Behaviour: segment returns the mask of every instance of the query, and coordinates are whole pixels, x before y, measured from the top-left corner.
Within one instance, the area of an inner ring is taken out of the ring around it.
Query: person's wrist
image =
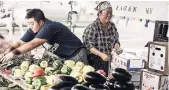
[[[100,53],[99,55],[101,58],[104,57],[105,54],[104,53]]]
[[[10,47],[9,50],[10,51],[14,50],[15,48],[14,47]]]
[[[15,49],[11,51],[14,55],[20,55],[21,53],[19,50]]]
[[[108,59],[106,58],[104,57],[108,57],[108,55],[104,53],[102,53],[100,57],[104,60]]]

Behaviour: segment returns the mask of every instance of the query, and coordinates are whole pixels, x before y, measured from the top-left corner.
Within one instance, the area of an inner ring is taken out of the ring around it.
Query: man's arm
[[[31,41],[26,43],[23,45],[11,51],[13,52],[13,53],[18,55],[21,54],[25,53],[32,50],[37,47],[45,43],[46,41],[46,39],[42,39],[36,38],[32,40]]]
[[[34,37],[33,36],[33,31],[29,28],[20,40],[16,42],[10,44],[10,46],[5,52],[4,54],[3,52],[4,55],[19,47],[23,45],[27,42],[31,41]]]
[[[26,43],[20,47],[18,47],[18,48],[13,50],[12,52],[15,54],[21,54],[29,51],[32,50],[37,47],[45,43],[46,41],[51,39],[54,32],[58,31],[56,30],[50,29],[53,27],[51,26],[44,26],[44,28],[43,26],[35,37],[34,34],[32,31],[32,30],[29,29],[22,39],[20,40],[25,40],[23,41],[28,42]]]
[[[25,44],[25,42],[21,40],[18,41],[13,43],[12,43],[8,49],[6,50],[4,54],[6,54],[19,47]]]
[[[13,43],[12,43],[11,47],[16,48],[22,46],[24,43],[25,45],[25,42],[21,40],[18,41]]]

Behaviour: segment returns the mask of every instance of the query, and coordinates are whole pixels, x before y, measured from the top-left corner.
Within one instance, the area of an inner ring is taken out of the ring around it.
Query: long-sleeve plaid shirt
[[[112,22],[110,22],[108,27],[108,31],[106,34],[103,30],[102,25],[98,17],[93,23],[88,26],[87,27],[84,32],[83,37],[82,35],[83,41],[83,42],[87,48],[88,50],[92,48],[93,47],[104,53],[109,54],[111,53],[112,49],[114,46],[115,42],[119,43],[119,35],[116,28],[115,24]]]

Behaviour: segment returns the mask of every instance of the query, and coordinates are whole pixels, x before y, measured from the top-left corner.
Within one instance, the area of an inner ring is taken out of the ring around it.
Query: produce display
[[[27,58],[25,58],[21,57],[15,60],[6,63],[2,65],[2,67],[11,70],[11,74],[15,79],[23,81],[24,84],[31,90],[134,90],[134,86],[132,82],[130,81],[132,76],[129,72],[121,68],[116,68],[112,74],[112,78],[110,78],[106,77],[106,73],[102,70],[99,70],[95,71],[95,70],[92,66],[88,65],[86,65],[82,62],[76,62],[76,63],[72,60],[63,60],[56,58],[46,57],[42,59],[35,59],[31,57]],[[13,87],[17,87],[17,89],[16,90],[23,90],[23,89],[16,85],[11,86]],[[8,85],[9,87],[11,85],[9,83]],[[15,89],[12,88],[12,90],[15,90]]]
[[[22,55],[18,57],[13,60],[6,62],[0,63],[0,67],[8,70],[6,70],[6,71],[10,70],[9,71],[11,70],[12,73],[12,70],[11,69],[15,67],[18,68],[15,66],[19,66],[22,62],[24,59],[25,61],[25,57],[27,61],[29,59],[33,61],[35,59],[30,59],[33,57],[29,55]],[[23,90],[21,87],[15,84],[7,79],[3,78],[5,77],[0,76],[0,86],[2,90]]]
[[[23,90],[21,87],[15,84],[12,84],[14,83],[10,81],[1,76],[0,77],[0,84],[1,90]]]
[[[24,60],[26,59],[17,59],[22,61],[18,62],[19,63],[14,66],[13,64],[13,67],[10,67],[12,71],[11,73],[13,77],[13,78],[21,80],[23,80],[26,85],[31,89],[40,90],[48,90],[49,87],[56,84],[56,81],[59,81],[59,79],[57,79],[57,77],[65,75],[66,75],[70,76],[68,78],[72,77],[73,78],[76,80],[77,80],[77,82],[76,84],[84,82],[84,75],[88,72],[95,71],[95,70],[92,66],[86,65],[82,62],[78,62],[76,63],[72,60],[66,60],[64,61],[56,58],[52,58],[52,59],[48,57],[49,58],[37,59],[39,60],[31,58]]]
[[[105,74],[106,73],[102,70],[86,72],[83,78],[84,78],[84,82],[80,83],[77,82],[79,81],[75,78],[70,76],[61,76],[57,77],[57,80],[53,86],[48,89],[51,90],[134,90],[134,86],[132,82],[130,81],[131,79],[131,74],[127,71],[123,69],[119,68],[116,68],[112,74],[113,78],[108,78],[104,76]],[[121,78],[124,76],[126,78]]]

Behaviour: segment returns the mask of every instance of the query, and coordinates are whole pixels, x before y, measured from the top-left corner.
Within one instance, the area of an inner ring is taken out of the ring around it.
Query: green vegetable
[[[95,70],[92,66],[88,65],[84,66],[84,68],[82,70],[83,73],[86,74],[84,73],[95,71]]]
[[[79,83],[83,81],[83,78],[81,73],[76,71],[72,71],[70,75],[71,76],[77,79]]]
[[[78,81],[78,79],[81,74],[80,72],[72,71],[70,75],[71,76],[77,79]]]
[[[46,78],[43,76],[38,76],[40,77],[36,77],[32,79],[33,82],[37,80],[41,80],[42,84],[45,85],[46,83]]]
[[[64,74],[68,74],[68,76],[71,72],[72,71],[71,68],[65,65],[61,68],[61,73]]]
[[[56,70],[60,70],[62,68],[63,64],[61,60],[57,60],[53,62],[53,66]]]
[[[28,78],[26,80],[25,78],[25,82],[28,84],[31,84],[32,82],[32,78]]]
[[[14,76],[15,69],[20,69],[20,66],[15,66],[17,67],[12,68],[12,73]]]
[[[69,67],[73,67],[75,64],[76,63],[72,60],[66,60],[64,63],[65,65]]]
[[[84,67],[75,66],[73,68],[72,66],[72,71],[75,71],[80,72],[83,68]]]
[[[78,61],[75,65],[77,67],[82,67],[82,68],[86,65],[82,62]]]
[[[35,72],[33,71],[37,69],[40,68],[38,65],[35,64],[33,64],[29,66],[29,71],[31,72]]]
[[[33,85],[29,84],[28,83],[28,88],[32,89],[36,89],[35,88]]]
[[[54,74],[61,74],[61,70],[57,70],[52,73]]]
[[[41,67],[44,68],[48,67],[48,62],[46,61],[42,61],[40,64]]]
[[[83,75],[79,76],[78,81],[80,83],[84,82],[83,81],[83,76],[81,76]]]
[[[50,75],[52,75],[55,69],[52,67],[46,67],[45,70],[45,74]]]
[[[42,86],[41,86],[40,90],[49,90],[50,85],[44,85]]]
[[[32,85],[36,88],[34,89],[38,90],[42,87],[41,86],[46,84],[46,80],[45,77],[41,76],[39,77],[33,78],[33,80]]]
[[[21,78],[22,78],[23,74],[24,74],[22,70],[20,69],[15,69],[14,73],[14,77]]]
[[[36,90],[39,90],[42,85],[42,84],[41,80],[37,79],[38,80],[33,81],[32,85],[34,86]]]
[[[28,70],[30,63],[29,61],[23,61],[20,66],[21,70],[24,71]]]
[[[51,75],[46,77],[46,82],[50,85],[54,85],[57,78],[56,75]]]
[[[28,71],[29,72],[26,72],[24,76],[25,80],[28,78],[32,77],[33,73]]]

